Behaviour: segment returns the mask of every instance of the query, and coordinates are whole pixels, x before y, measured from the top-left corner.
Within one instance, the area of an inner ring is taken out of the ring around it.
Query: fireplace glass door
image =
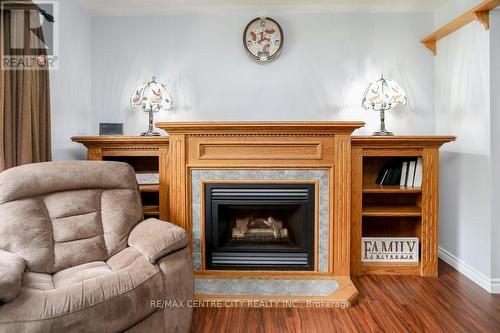
[[[314,266],[314,185],[310,184],[206,184],[205,193],[206,256],[208,269],[229,269],[234,268],[257,269],[274,269],[278,270],[287,269],[312,270]]]

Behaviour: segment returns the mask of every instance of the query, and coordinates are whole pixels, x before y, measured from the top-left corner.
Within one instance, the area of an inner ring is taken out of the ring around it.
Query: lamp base
[[[393,136],[395,135],[391,132],[383,130],[375,132],[371,135],[376,136]]]
[[[152,130],[148,130],[148,131],[141,133],[141,136],[159,136],[162,135],[158,132]]]

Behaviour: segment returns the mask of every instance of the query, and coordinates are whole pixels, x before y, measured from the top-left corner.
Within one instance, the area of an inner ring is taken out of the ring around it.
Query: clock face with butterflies
[[[278,56],[282,48],[284,40],[283,32],[279,24],[273,19],[265,17],[260,17],[253,20],[247,25],[244,31],[243,38],[244,47],[252,58],[257,61],[264,62],[273,60]]]

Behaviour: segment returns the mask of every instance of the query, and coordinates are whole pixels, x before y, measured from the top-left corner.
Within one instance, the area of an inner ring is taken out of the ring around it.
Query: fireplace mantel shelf
[[[278,134],[283,133],[296,134],[300,133],[317,134],[322,134],[344,132],[352,133],[356,129],[364,126],[364,122],[330,121],[332,122],[305,122],[301,121],[291,122],[281,122],[277,121],[275,122],[162,122],[156,123],[157,127],[165,130],[170,134],[204,134],[213,135],[221,133],[225,133],[238,135],[259,134]]]

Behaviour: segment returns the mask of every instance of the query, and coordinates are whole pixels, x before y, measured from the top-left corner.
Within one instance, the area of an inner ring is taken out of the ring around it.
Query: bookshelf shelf
[[[438,179],[439,148],[445,143],[455,140],[453,136],[396,136],[388,137],[352,136],[352,164],[351,255],[351,271],[352,275],[367,274],[396,274],[430,276],[437,276],[437,259],[438,247],[437,243]],[[419,238],[419,263],[396,262],[378,263],[362,262],[361,246],[363,237],[402,238]],[[419,179],[418,184],[422,187],[409,187],[397,185],[379,185],[384,175],[389,178],[389,184],[399,184],[402,180],[398,175],[404,173],[404,162],[409,169],[410,161],[416,161],[414,165],[415,174],[419,163],[419,177],[410,178],[409,171],[405,174],[407,179]]]
[[[363,185],[363,193],[420,193],[422,192],[422,188],[410,187],[395,185],[388,185],[370,184],[367,184]]]
[[[160,188],[159,184],[149,184],[147,185],[139,185],[139,188],[140,192],[159,192]]]
[[[422,215],[422,211],[421,207],[416,206],[412,206],[394,205],[393,206],[387,205],[367,205],[363,207],[362,216],[367,217],[419,217]]]
[[[159,205],[146,205],[142,207],[144,208],[143,209],[144,215],[151,216],[159,215],[160,211]]]

